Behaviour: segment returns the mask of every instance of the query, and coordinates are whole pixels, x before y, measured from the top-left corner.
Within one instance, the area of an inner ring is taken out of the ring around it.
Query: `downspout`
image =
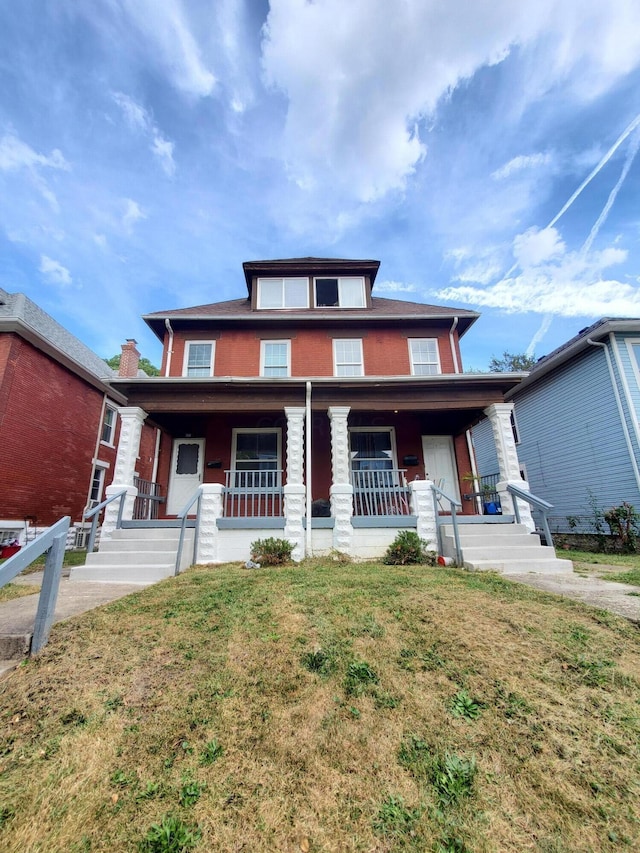
[[[155,483],[156,482],[157,474],[159,463],[159,453],[161,437],[161,430],[158,428],[156,428],[156,438],[154,456],[153,466],[152,473],[152,482]]]
[[[168,318],[165,318],[165,327],[169,334],[169,343],[165,368],[165,377],[168,377],[170,374],[170,370],[173,351],[173,343],[174,333]]]
[[[92,475],[98,460],[100,447],[101,435],[104,418],[107,402],[107,395],[105,394],[103,398],[100,418],[97,431],[95,448],[92,463]],[[81,521],[84,522],[84,513],[90,510],[90,500],[92,483],[92,479],[90,479],[87,494],[87,500],[82,512],[82,517]]]
[[[471,467],[471,472],[474,478],[471,483],[475,485],[473,490],[476,491],[475,484],[479,484],[478,473],[475,454],[475,450],[473,446],[471,430],[467,429],[465,433],[470,461]],[[482,511],[481,500],[480,496],[475,496],[473,500],[475,504],[476,513],[481,514]]]
[[[305,556],[309,557],[312,556],[312,486],[311,463],[312,458],[311,435],[312,418],[311,409],[311,396],[312,386],[311,381],[306,381],[306,388],[305,415],[305,431],[306,435],[305,450],[305,458],[306,508],[305,512],[306,516],[305,539]]]
[[[640,471],[635,456],[624,413],[624,411],[620,397],[616,379],[613,369],[609,348],[606,343],[593,340],[589,337],[587,343],[594,346],[602,347],[604,350],[611,383],[613,389],[622,428],[627,446],[632,467],[638,488],[640,489]]]
[[[450,344],[454,367],[454,373],[460,373],[460,367],[457,353],[457,349],[454,343],[453,333],[454,333],[457,327],[459,318],[455,315],[449,334]]]

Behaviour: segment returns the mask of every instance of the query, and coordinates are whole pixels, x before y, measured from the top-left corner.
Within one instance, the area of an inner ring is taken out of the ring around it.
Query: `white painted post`
[[[349,444],[347,418],[351,407],[330,407],[328,413],[331,424],[332,460],[332,485],[330,489],[330,498],[332,515],[334,519],[334,531],[333,540],[334,548],[341,553],[352,554],[353,528],[351,521],[353,513],[353,487],[350,482],[349,473],[350,469],[349,460]]]
[[[305,412],[305,407],[285,407],[284,411],[287,419],[287,452],[286,457],[287,461],[286,482],[290,484],[303,484],[303,476],[304,449],[303,444],[303,427]]]
[[[218,541],[219,533],[216,520],[222,516],[224,487],[220,484],[215,484],[201,484],[200,489],[201,495],[199,537],[197,545],[196,564],[203,564],[219,562],[218,557]]]
[[[305,555],[305,536],[303,524],[303,520],[305,513],[305,486],[301,483],[287,483],[284,487],[284,506],[285,520],[284,537],[293,544],[292,559],[297,562],[303,559]]]
[[[410,499],[410,506],[412,514],[417,516],[417,532],[420,537],[428,542],[429,550],[438,551],[437,523],[432,488],[432,480],[409,481]]]
[[[484,411],[485,415],[489,418],[492,428],[499,468],[500,480],[496,486],[503,509],[514,506],[514,498],[507,492],[507,487],[511,484],[525,490],[529,490],[529,484],[521,478],[519,461],[511,422],[511,418],[514,406],[512,402],[491,404]],[[521,523],[525,525],[531,533],[536,529],[531,513],[530,504],[518,499],[518,507]]]
[[[135,500],[137,496],[137,490],[134,486],[134,476],[139,454],[142,425],[148,414],[138,407],[124,407],[117,410],[121,421],[120,434],[112,484],[105,490],[107,498],[126,488],[127,493],[123,500],[122,519],[132,520]],[[116,499],[105,508],[105,515],[101,535],[101,539],[109,539],[116,528],[121,503]]]

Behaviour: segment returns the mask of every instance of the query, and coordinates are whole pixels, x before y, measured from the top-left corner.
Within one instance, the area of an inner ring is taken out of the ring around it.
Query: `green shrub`
[[[152,824],[143,840],[139,844],[140,853],[185,853],[195,847],[201,835],[199,828],[186,825],[180,818],[174,815],[165,815],[160,823]]]
[[[281,565],[291,561],[291,555],[294,547],[292,543],[285,539],[278,539],[271,537],[270,538],[254,541],[251,545],[251,560],[263,566],[270,566]]]
[[[435,565],[436,561],[436,553],[428,550],[428,542],[420,538],[415,531],[404,530],[399,532],[383,557],[383,562],[388,565],[428,564]]]
[[[638,538],[638,534],[640,527],[640,516],[634,506],[625,501],[621,505],[611,508],[604,513],[604,518],[610,529],[612,535],[617,537],[620,543],[622,550],[627,553],[632,553],[636,551]]]

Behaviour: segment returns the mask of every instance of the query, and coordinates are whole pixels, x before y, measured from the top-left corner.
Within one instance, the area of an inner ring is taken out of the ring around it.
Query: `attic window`
[[[299,278],[259,278],[257,283],[258,287],[257,306],[260,309],[308,308],[308,278]]]
[[[348,277],[324,278],[315,278],[315,307],[365,308],[364,277]]]

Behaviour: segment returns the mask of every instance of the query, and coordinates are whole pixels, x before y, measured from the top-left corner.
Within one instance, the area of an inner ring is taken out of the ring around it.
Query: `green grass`
[[[0,682],[0,848],[4,853],[142,851],[340,851],[484,853],[495,851],[614,851],[638,849],[640,754],[640,640],[636,628],[621,619],[495,576],[440,568],[315,562],[248,572],[240,566],[201,567],[54,627],[46,649]]]
[[[581,572],[588,571],[587,567],[600,565],[625,567],[627,571],[615,572],[607,571],[598,576],[606,580],[640,586],[640,554],[620,554],[598,553],[571,550],[558,552],[559,556],[572,560],[576,571]]]
[[[1,587],[0,588],[0,603],[22,597],[38,593],[41,588],[37,585],[27,585],[8,583]]]

